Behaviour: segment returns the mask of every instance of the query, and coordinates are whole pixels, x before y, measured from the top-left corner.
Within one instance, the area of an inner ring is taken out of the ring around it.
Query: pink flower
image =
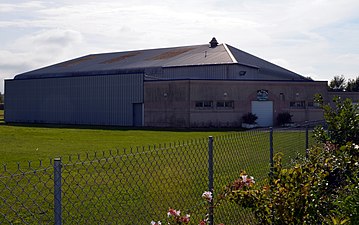
[[[189,214],[185,214],[187,215],[180,218],[181,223],[182,222],[185,223],[189,223],[190,219],[190,215]]]
[[[177,210],[171,208],[168,210],[168,214],[167,212],[168,217],[173,216],[180,216],[180,210],[177,211]]]
[[[206,201],[211,202],[213,197],[212,196],[212,192],[208,191],[204,192],[202,195],[202,199],[203,197]]]
[[[201,220],[199,224],[197,225],[206,225],[207,224],[205,220]]]
[[[242,176],[242,180],[246,186],[250,186],[250,185],[255,183],[254,179],[255,178],[251,176],[251,177],[246,176],[248,175],[242,175],[241,178]]]
[[[242,179],[245,184],[247,181],[247,175],[242,175]]]

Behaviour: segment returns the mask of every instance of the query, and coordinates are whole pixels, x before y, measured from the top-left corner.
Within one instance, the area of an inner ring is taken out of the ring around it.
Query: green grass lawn
[[[269,171],[269,133],[264,131],[239,132],[233,131],[167,131],[88,128],[84,127],[77,128],[53,126],[17,126],[0,123],[0,164],[7,164],[8,170],[0,181],[0,191],[7,201],[0,201],[0,215],[9,215],[13,223],[32,223],[40,220],[47,224],[53,218],[52,209],[52,170],[42,170],[19,176],[11,177],[12,171],[17,174],[16,162],[20,162],[23,171],[27,171],[27,160],[37,164],[39,159],[49,162],[49,158],[81,154],[81,161],[64,159],[63,176],[63,204],[64,224],[96,224],[100,221],[112,220],[119,224],[148,224],[153,219],[160,219],[166,216],[166,210],[170,207],[184,210],[189,209],[199,203],[201,193],[207,189],[207,136],[214,136],[215,186],[216,191],[237,177],[240,170],[244,169],[259,180],[265,177]],[[297,151],[304,153],[305,137],[303,132],[274,132],[274,152],[285,152],[287,162]],[[251,215],[229,205],[224,205],[218,209],[217,221],[227,224],[249,224]],[[94,152],[99,152],[97,159],[106,158],[106,160],[82,164],[90,159],[83,157],[89,152],[92,159]],[[248,221],[233,223],[232,219],[237,217],[240,211]],[[120,154],[113,158],[108,156],[109,149],[119,149]],[[9,209],[10,205],[12,209],[22,211],[16,215]],[[145,149],[136,150],[136,146],[145,146]],[[101,157],[102,151],[106,151],[106,157]],[[132,151],[122,149],[134,147]],[[172,148],[167,144],[172,142]],[[0,168],[0,178],[3,172]],[[0,223],[5,221],[0,217]],[[163,143],[167,143],[165,150]],[[198,140],[193,142],[188,140]]]
[[[210,131],[206,132],[202,131],[198,132],[190,131],[162,131],[140,130],[129,130],[119,129],[121,130],[110,129],[60,128],[52,127],[14,126],[1,124],[0,127],[0,164],[12,164],[17,162],[38,161],[39,159],[46,160],[56,157],[88,153],[106,151],[112,149],[120,149],[133,147],[155,145],[208,137],[210,135],[216,136],[225,134],[229,132]]]
[[[0,124],[4,123],[4,110],[0,110]]]

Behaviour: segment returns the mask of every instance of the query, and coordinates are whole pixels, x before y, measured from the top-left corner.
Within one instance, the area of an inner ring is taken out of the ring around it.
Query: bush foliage
[[[282,112],[284,113],[279,113],[277,117],[277,121],[278,125],[280,125],[281,126],[292,122],[292,115],[288,112]]]
[[[254,114],[250,113],[246,113],[248,114],[244,114],[242,117],[243,122],[249,124],[255,124],[257,119],[259,118]]]
[[[236,185],[242,178],[229,185],[225,194],[229,200],[245,208],[251,209],[255,215],[259,224],[359,224],[359,148],[358,143],[359,123],[358,108],[348,100],[342,100],[338,98],[334,98],[335,107],[333,108],[329,105],[324,105],[319,95],[318,99],[322,106],[328,126],[328,133],[321,127],[316,129],[315,134],[318,144],[310,149],[308,155],[299,157],[288,167],[284,167],[281,160],[282,155],[276,155],[270,175],[265,184],[259,187],[255,185],[242,187]]]

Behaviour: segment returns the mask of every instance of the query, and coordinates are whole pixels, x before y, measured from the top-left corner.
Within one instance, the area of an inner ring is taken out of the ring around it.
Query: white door
[[[256,115],[258,117],[257,121],[256,121],[259,126],[264,127],[272,126],[273,124],[273,102],[271,101],[252,101],[251,107],[252,113]]]

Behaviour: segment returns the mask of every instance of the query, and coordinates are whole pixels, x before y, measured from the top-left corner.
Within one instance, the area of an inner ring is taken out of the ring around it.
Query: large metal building
[[[326,99],[330,98],[326,88],[326,82],[317,82],[266,61],[226,44],[219,44],[214,37],[209,44],[180,47],[99,54],[89,55],[18,75],[13,79],[5,81],[5,122],[29,123],[81,124],[92,125],[134,126],[179,127],[238,126],[243,114],[250,112],[257,114],[259,126],[270,126],[275,124],[275,117],[281,112],[287,111],[294,115],[294,121],[314,120],[322,117],[322,113],[313,102],[314,93],[322,93]]]

